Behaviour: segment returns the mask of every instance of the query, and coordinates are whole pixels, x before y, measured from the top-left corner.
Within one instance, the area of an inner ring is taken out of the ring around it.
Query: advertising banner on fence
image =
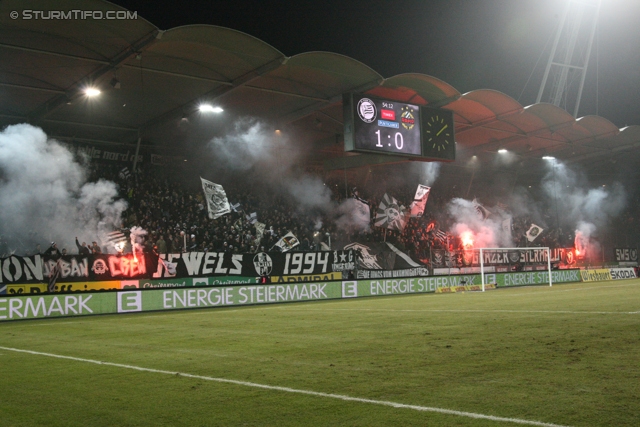
[[[17,296],[0,298],[0,321],[100,314],[128,313],[148,311],[227,306],[287,302],[342,298],[342,282],[331,282],[329,283],[301,283],[201,288],[130,290],[118,292],[93,293],[70,295]]]
[[[587,269],[583,270],[580,270],[581,277],[583,282],[601,281],[612,280],[611,273],[610,269]]]
[[[60,295],[3,295],[0,299],[0,321],[100,314],[129,313],[148,311],[274,303],[372,296],[435,292],[439,289],[481,290],[481,275],[422,277],[304,283],[290,283],[259,285],[216,286],[209,280],[218,278],[190,279],[183,282],[167,280],[133,280],[120,282],[124,290],[117,292],[94,292]],[[485,282],[499,286],[531,285],[547,282],[546,273],[536,272],[532,273],[502,273],[485,275]],[[553,279],[557,282],[567,282],[579,280],[584,271],[576,270],[553,271]],[[586,270],[589,278],[598,277],[609,270]],[[196,286],[205,281],[214,286],[206,288]],[[17,287],[30,285],[7,285]],[[108,282],[102,282],[105,287]]]
[[[485,283],[495,283],[499,287],[521,286],[528,285],[540,285],[549,284],[549,277],[548,272],[540,271],[536,272],[498,273],[492,274],[485,274]],[[580,270],[576,269],[570,270],[555,270],[551,272],[552,283],[556,283],[581,282]]]
[[[630,279],[636,278],[636,274],[634,269],[632,268],[611,268],[610,271],[611,277],[613,280]]]

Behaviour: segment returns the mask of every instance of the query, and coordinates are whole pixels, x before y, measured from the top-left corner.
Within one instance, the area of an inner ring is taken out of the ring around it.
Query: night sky
[[[137,1],[115,0],[116,4],[127,8],[164,30],[178,26],[194,24],[211,24],[235,29],[261,39],[288,56],[311,51],[327,51],[346,55],[364,63],[385,77],[406,73],[423,73],[442,79],[463,93],[478,89],[493,89],[503,92],[526,106],[535,102],[553,40],[554,31],[561,19],[565,1],[557,0],[452,0],[354,1],[350,0],[298,1],[228,0],[175,2],[171,1]],[[610,120],[620,128],[629,125],[640,125],[640,103],[637,98],[640,76],[640,0],[605,0],[602,5],[598,28],[578,116],[597,114]]]

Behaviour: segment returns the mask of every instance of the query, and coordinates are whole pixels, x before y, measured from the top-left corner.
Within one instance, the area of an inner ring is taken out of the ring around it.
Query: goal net
[[[549,282],[549,286],[552,286],[551,261],[551,252],[549,247],[520,247],[518,248],[479,248],[479,256],[480,272],[482,284],[482,291],[485,291],[485,284],[486,280],[485,275],[486,272],[496,272],[547,271]]]

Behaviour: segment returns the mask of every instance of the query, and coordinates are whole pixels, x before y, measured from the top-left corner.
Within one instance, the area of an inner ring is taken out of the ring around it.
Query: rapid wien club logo
[[[401,109],[401,121],[402,125],[405,129],[410,130],[414,127],[415,123],[414,109],[409,106],[406,106]]]

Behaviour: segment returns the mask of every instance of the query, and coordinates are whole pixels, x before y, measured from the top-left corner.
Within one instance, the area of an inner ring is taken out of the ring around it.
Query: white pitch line
[[[638,314],[639,312],[619,312],[597,311],[576,311],[532,310],[502,310],[498,309],[494,310],[468,309],[375,309],[353,308],[326,308],[320,309],[289,307],[280,307],[281,310],[294,311],[360,311],[383,312],[432,312],[481,313],[533,313],[556,314]]]
[[[220,378],[170,371],[154,369],[130,365],[74,357],[14,348],[0,346],[2,350],[56,358],[94,364],[121,368],[145,372],[182,376],[183,377],[263,389],[321,397],[361,403],[366,403],[404,409],[410,409],[425,412],[431,412],[470,418],[487,420],[499,422],[509,422],[519,424],[546,427],[568,427],[568,426],[514,418],[500,417],[489,415],[431,407],[404,404],[395,402],[369,399],[329,393],[325,393],[279,386],[274,386],[256,383]]]

